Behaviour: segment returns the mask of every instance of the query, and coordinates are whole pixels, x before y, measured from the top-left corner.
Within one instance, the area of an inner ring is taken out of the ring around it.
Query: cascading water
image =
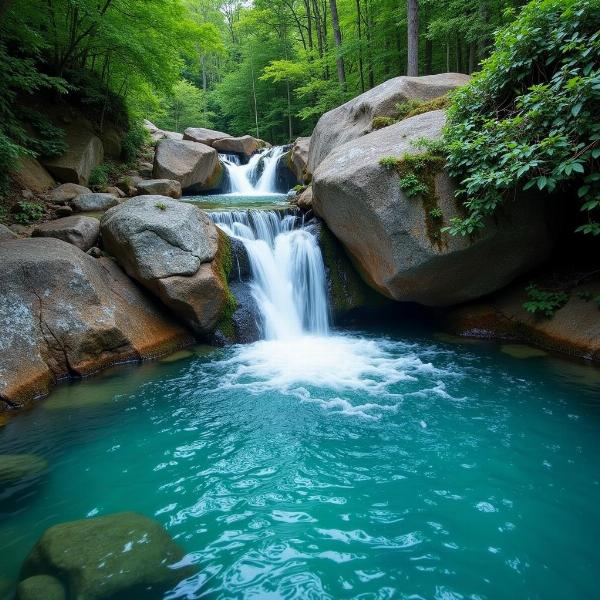
[[[314,234],[303,225],[299,228],[295,228],[297,216],[283,211],[237,211],[215,212],[211,214],[213,219],[227,234],[240,240],[248,252],[252,274],[252,293],[261,314],[263,338],[270,340],[283,340],[301,337],[306,334],[324,336],[328,334],[329,326],[325,273],[321,252]]]
[[[247,164],[241,165],[239,159],[236,155],[220,155],[219,157],[229,176],[230,184],[230,193],[238,195],[258,195],[262,196],[276,194],[276,183],[277,165],[284,151],[283,147],[274,147],[253,155]],[[258,169],[261,162],[263,167],[261,176],[257,178]]]

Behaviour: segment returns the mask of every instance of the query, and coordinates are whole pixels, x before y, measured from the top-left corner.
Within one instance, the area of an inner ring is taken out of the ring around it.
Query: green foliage
[[[392,125],[398,121],[394,117],[382,116],[378,116],[373,118],[372,123],[372,129],[375,130],[381,129],[388,126]]]
[[[32,202],[22,201],[18,203],[19,210],[15,216],[15,222],[22,224],[27,225],[40,220],[44,213],[44,209],[43,205],[37,202]]]
[[[542,316],[546,318],[550,318],[554,316],[555,312],[567,303],[569,296],[566,292],[562,291],[543,290],[534,284],[530,284],[526,289],[528,299],[523,305],[526,311],[536,316]]]
[[[395,170],[397,168],[399,160],[396,156],[385,156],[379,159],[379,165],[385,168],[386,170],[391,171]]]
[[[438,207],[437,206],[430,209],[429,214],[432,219],[441,219],[443,218],[443,214],[442,210]]]
[[[108,185],[109,181],[109,168],[107,164],[101,164],[92,169],[89,178],[88,184],[91,189],[103,189]]]
[[[600,0],[532,0],[512,22],[497,34],[495,51],[484,63],[482,71],[474,76],[469,85],[454,94],[446,134],[449,170],[462,182],[457,194],[463,199],[467,214],[464,218],[454,218],[448,231],[467,236],[483,226],[485,216],[493,214],[506,198],[513,198],[516,190],[535,190],[566,193],[576,190],[581,202],[584,223],[577,229],[583,233],[600,234],[600,174],[598,170],[600,155]]]
[[[156,202],[155,205],[156,208],[162,211],[166,211],[167,209],[167,207],[165,203],[163,202]]]
[[[412,170],[401,176],[399,181],[400,187],[407,197],[412,198],[426,194],[428,190],[427,184]]]
[[[122,149],[122,157],[125,162],[129,164],[133,163],[136,159],[141,149],[145,146],[151,144],[152,140],[151,135],[141,122],[135,121],[130,125],[129,129],[124,136],[121,143]]]

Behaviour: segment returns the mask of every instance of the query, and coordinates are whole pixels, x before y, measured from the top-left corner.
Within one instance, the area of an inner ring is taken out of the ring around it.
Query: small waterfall
[[[241,165],[238,155],[220,154],[219,158],[228,173],[231,187],[230,193],[240,195],[267,195],[276,194],[276,181],[277,165],[283,153],[283,147],[276,147],[262,151],[252,156],[247,165]],[[263,169],[261,175],[257,177],[259,167],[262,163]]]
[[[296,228],[297,217],[293,214],[286,214],[282,211],[256,211],[228,211],[211,213],[214,222],[229,235],[242,241],[248,253],[252,274],[252,293],[262,316],[262,332],[265,339],[289,339],[298,338],[305,334],[327,335],[329,330],[329,318],[327,301],[325,271],[321,252],[315,235],[305,227]]]

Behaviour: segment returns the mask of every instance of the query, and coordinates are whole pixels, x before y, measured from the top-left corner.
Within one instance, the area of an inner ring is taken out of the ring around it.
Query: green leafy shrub
[[[22,201],[18,203],[19,210],[15,216],[15,222],[26,225],[40,220],[44,213],[44,209],[43,205],[37,202],[32,202]]]
[[[423,195],[428,192],[428,186],[415,172],[409,172],[400,177],[399,183],[402,190],[408,197],[412,198]]]
[[[152,140],[151,135],[141,122],[136,122],[131,124],[129,129],[124,136],[122,140],[122,158],[127,163],[131,163],[135,161],[141,149],[145,146],[151,144]]]
[[[430,217],[437,220],[437,219],[441,219],[443,218],[443,214],[442,210],[438,207],[437,206],[430,209],[429,213]]]
[[[565,305],[569,299],[569,295],[563,291],[557,291],[545,290],[540,288],[534,284],[530,284],[526,289],[528,300],[522,305],[528,312],[536,316],[542,316],[548,318],[553,317],[556,311]]]
[[[156,208],[162,211],[166,211],[167,207],[165,203],[163,202],[156,202],[155,205]]]
[[[464,200],[467,216],[454,218],[449,229],[451,233],[467,235],[483,226],[485,216],[494,213],[504,200],[513,197],[516,190],[526,190],[534,187],[548,192],[578,190],[585,222],[577,229],[583,233],[600,234],[600,175],[598,171],[600,152],[600,0],[534,0],[525,6],[518,16],[496,35],[496,49],[468,85],[453,94],[445,136],[448,144],[448,164],[450,173],[462,181],[457,195]]]
[[[103,189],[108,185],[109,181],[109,177],[110,169],[108,164],[102,164],[97,166],[91,171],[88,182],[90,188],[95,189]]]

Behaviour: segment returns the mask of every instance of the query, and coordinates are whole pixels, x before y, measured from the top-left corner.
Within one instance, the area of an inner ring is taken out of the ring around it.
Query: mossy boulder
[[[184,553],[159,523],[139,514],[128,512],[108,516],[63,523],[50,528],[42,535],[23,564],[20,585],[30,590],[38,589],[39,579],[32,583],[30,578],[42,576],[54,577],[65,587],[67,597],[73,600],[130,600],[135,598],[158,599],[183,579],[193,574],[191,567],[177,568],[177,564],[183,559]],[[27,600],[48,600],[48,596],[30,596]]]
[[[415,302],[428,306],[448,306],[478,298],[502,288],[546,259],[554,246],[559,225],[554,212],[542,200],[530,194],[510,204],[494,219],[487,219],[485,229],[470,237],[452,236],[443,229],[455,217],[461,216],[463,208],[455,199],[455,183],[431,153],[422,148],[423,139],[439,142],[445,122],[445,113],[439,110],[415,116],[342,145],[328,155],[315,171],[313,179],[313,209],[326,223],[352,257],[365,281],[385,296],[398,301]]]

